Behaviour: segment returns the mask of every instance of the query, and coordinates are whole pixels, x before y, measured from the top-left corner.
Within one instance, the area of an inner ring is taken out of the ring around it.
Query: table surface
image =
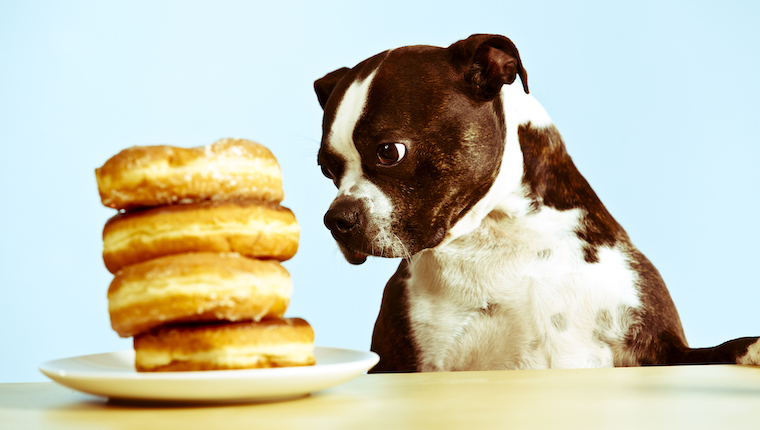
[[[153,428],[202,429],[402,429],[409,428],[456,429],[495,428],[541,429],[554,428],[647,429],[667,428],[702,429],[760,429],[760,367],[731,365],[569,370],[502,371],[363,375],[345,384],[304,397],[280,402],[212,405],[124,402],[82,394],[51,382],[41,383],[0,384],[0,429],[148,429]]]

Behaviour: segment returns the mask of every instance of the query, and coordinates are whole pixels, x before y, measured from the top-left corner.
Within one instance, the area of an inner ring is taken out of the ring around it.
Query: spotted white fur
[[[617,249],[601,248],[597,264],[589,264],[584,261],[580,242],[573,231],[581,218],[577,210],[561,212],[546,207],[531,216],[514,218],[502,213],[493,213],[473,232],[436,249],[423,251],[413,258],[412,274],[407,283],[412,331],[420,351],[420,371],[514,368],[552,368],[605,367],[628,363],[622,353],[623,339],[631,323],[628,310],[641,306],[635,286],[636,278],[628,266],[624,254]],[[488,249],[481,246],[485,240],[493,245]],[[503,240],[493,242],[495,236]]]

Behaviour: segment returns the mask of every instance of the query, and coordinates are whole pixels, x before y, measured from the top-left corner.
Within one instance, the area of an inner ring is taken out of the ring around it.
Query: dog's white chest
[[[443,247],[418,254],[413,262],[408,287],[412,333],[420,351],[419,366],[422,371],[589,367],[605,367],[626,363],[626,358],[620,356],[625,336],[633,320],[630,310],[640,306],[634,277],[621,251],[614,249],[600,249],[598,263],[587,263],[573,229],[580,215],[574,211],[557,212],[546,208],[541,214],[520,223],[486,220],[478,230]]]

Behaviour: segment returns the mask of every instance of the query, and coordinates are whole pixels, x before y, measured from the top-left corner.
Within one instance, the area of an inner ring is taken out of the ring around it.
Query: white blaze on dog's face
[[[336,112],[335,117],[326,140],[330,153],[340,154],[343,161],[340,178],[328,170],[326,174],[333,179],[338,189],[338,195],[331,208],[332,209],[347,202],[360,203],[367,216],[362,218],[365,236],[374,238],[368,242],[371,256],[375,254],[393,256],[402,255],[406,253],[403,243],[392,232],[392,215],[394,211],[393,203],[379,188],[364,175],[361,157],[353,141],[353,131],[366,106],[369,86],[375,74],[374,72],[366,78],[352,82],[346,91]],[[359,262],[367,258],[364,251],[347,249],[342,243],[338,242],[349,261]],[[341,222],[350,223],[350,219]],[[406,152],[404,147],[402,154]]]
[[[499,98],[500,83],[493,95],[475,94],[463,77],[470,66],[456,60],[449,49],[419,46],[401,48],[380,54],[361,63],[352,69],[340,69],[317,81],[314,85],[325,112],[319,162],[326,176],[333,179],[339,191],[324,220],[348,261],[355,264],[364,262],[367,255],[390,257],[408,257],[424,249],[440,245],[458,222],[467,216],[466,225],[473,225],[487,213],[472,215],[473,209],[490,211],[494,207],[480,208],[476,206],[490,190],[499,176],[505,154],[506,127],[503,107]],[[518,186],[522,163],[518,149],[508,165],[518,179],[508,186]],[[456,229],[466,232],[470,227]]]

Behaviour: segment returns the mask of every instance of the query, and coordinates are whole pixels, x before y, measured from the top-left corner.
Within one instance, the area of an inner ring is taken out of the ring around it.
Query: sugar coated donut
[[[232,253],[194,253],[162,257],[126,267],[117,273],[108,290],[108,304],[112,328],[122,337],[129,337],[149,330],[160,325],[175,322],[226,320],[232,321],[257,320],[267,317],[282,317],[288,305],[292,291],[292,283],[289,273],[276,261],[251,259]]]
[[[297,252],[299,237],[299,226],[292,212],[276,203],[245,200],[207,201],[189,204],[162,206],[118,214],[107,221],[103,231],[103,258],[106,268],[114,274],[122,267],[166,255],[193,252],[236,252],[252,258],[270,258],[283,261],[292,257]]]
[[[158,371],[182,371],[235,369],[315,365],[315,359],[313,350],[314,332],[307,322],[299,318],[261,320],[260,322],[224,322],[205,324],[184,324],[164,326],[134,337],[134,348],[136,352],[135,367],[139,372]]]
[[[227,138],[203,147],[191,148],[182,148],[171,146],[135,146],[121,151],[95,171],[102,203],[108,207],[127,210],[138,207],[166,205],[189,201],[210,200],[233,197],[244,197],[279,202],[283,199],[282,180],[279,164],[269,149],[262,145],[248,140]]]

